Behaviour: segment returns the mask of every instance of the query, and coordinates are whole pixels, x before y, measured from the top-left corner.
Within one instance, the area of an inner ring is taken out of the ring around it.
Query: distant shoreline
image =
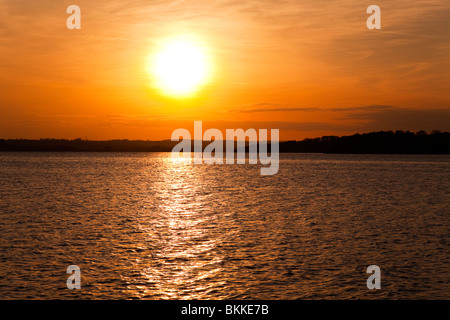
[[[279,141],[280,153],[313,153],[356,154],[450,154],[450,132],[434,131],[430,133],[423,131],[414,132],[406,131],[381,131],[340,137],[334,136],[324,136],[320,138],[306,139],[299,141]],[[155,141],[133,140],[110,140],[100,141],[84,140],[79,138],[74,140],[58,139],[41,139],[37,140],[25,139],[0,139],[0,152],[171,152],[173,147],[179,142],[169,140]],[[203,141],[203,148],[211,142]],[[248,153],[248,141],[245,148]],[[270,152],[270,142],[268,146]]]

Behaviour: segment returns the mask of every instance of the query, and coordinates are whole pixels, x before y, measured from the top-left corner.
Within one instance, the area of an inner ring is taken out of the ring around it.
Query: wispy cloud
[[[228,112],[237,113],[260,113],[281,112],[307,112],[320,111],[320,108],[310,107],[296,107],[288,104],[268,103],[256,103],[254,104],[242,105],[232,109],[228,110]]]
[[[439,109],[433,108],[420,109],[416,108],[403,108],[392,106],[367,106],[363,107],[333,109],[344,114],[337,118],[340,122],[352,122],[356,120],[357,124],[353,126],[360,131],[395,130],[397,129],[408,130],[450,130],[450,108],[443,108]]]

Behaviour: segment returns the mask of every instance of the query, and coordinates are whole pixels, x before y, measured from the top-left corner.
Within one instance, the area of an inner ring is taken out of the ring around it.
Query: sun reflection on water
[[[159,205],[155,216],[152,220],[153,226],[148,231],[148,240],[156,247],[151,261],[148,266],[142,270],[142,274],[148,281],[154,285],[152,296],[170,299],[193,299],[198,298],[199,294],[225,284],[220,281],[212,281],[213,277],[220,271],[223,257],[217,254],[216,247],[221,243],[221,238],[211,233],[211,226],[217,224],[218,216],[208,208],[207,199],[209,186],[205,182],[197,167],[193,165],[191,158],[161,158],[161,170],[155,180],[154,188],[158,193]]]

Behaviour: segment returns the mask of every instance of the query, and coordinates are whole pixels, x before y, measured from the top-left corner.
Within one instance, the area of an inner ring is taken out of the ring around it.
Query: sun
[[[170,96],[179,97],[183,97],[191,95],[198,91],[200,87],[206,84],[210,79],[212,66],[209,56],[205,47],[199,42],[187,37],[178,37],[167,39],[160,43],[156,52],[150,57],[149,72],[153,80],[155,86],[163,93]]]

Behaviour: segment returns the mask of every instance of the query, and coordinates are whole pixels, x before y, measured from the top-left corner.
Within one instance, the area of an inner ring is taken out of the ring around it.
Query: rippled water
[[[0,299],[64,299],[71,298],[94,299],[115,298],[126,299],[318,299],[377,298],[400,299],[449,299],[450,156],[340,155],[281,154],[279,174],[272,176],[260,176],[260,165],[194,165],[188,160],[173,161],[166,153],[0,153]],[[373,263],[381,268],[381,290],[368,290],[366,268]],[[66,268],[74,264],[81,268],[81,290],[68,290]]]

